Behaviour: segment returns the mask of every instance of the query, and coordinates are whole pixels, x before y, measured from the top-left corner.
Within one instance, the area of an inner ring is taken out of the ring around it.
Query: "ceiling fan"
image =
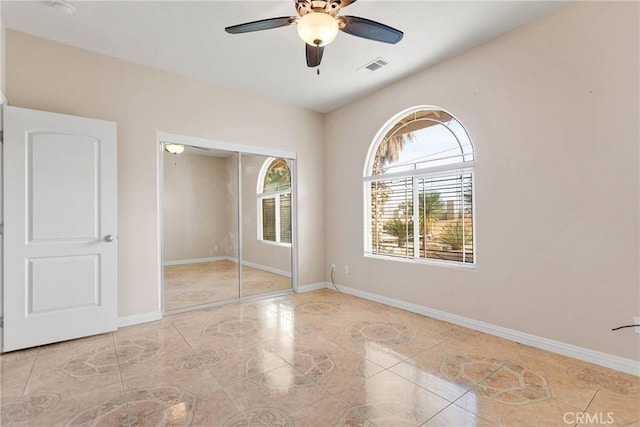
[[[264,30],[297,24],[298,34],[306,44],[306,59],[308,67],[316,67],[320,65],[323,55],[324,47],[335,39],[339,31],[355,36],[371,40],[392,44],[398,43],[403,38],[403,32],[378,22],[355,16],[337,16],[340,10],[355,2],[357,0],[294,0],[299,17],[281,17],[265,19],[226,27],[225,32],[232,34],[237,34]]]

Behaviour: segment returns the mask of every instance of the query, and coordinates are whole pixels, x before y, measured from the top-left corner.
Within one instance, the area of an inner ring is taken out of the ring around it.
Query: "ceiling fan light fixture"
[[[171,143],[169,144],[165,144],[165,150],[170,153],[173,154],[181,154],[184,150],[185,149],[184,145],[180,144],[175,144]]]
[[[298,33],[302,40],[306,43],[312,46],[324,46],[332,42],[337,36],[339,29],[338,23],[336,19],[327,13],[323,12],[312,12],[306,14],[299,19],[297,23],[297,27]]]

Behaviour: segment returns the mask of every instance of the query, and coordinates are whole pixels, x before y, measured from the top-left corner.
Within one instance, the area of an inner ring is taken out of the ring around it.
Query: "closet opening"
[[[161,219],[160,236],[160,294],[163,313],[170,314],[251,299],[277,295],[293,292],[296,286],[295,261],[296,240],[295,153],[213,141],[163,133],[158,133],[159,175],[158,213]]]

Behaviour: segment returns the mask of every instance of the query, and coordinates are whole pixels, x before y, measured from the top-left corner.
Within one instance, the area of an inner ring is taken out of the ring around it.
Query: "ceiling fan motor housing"
[[[332,0],[328,1],[324,0],[295,0],[297,12],[301,16],[305,15],[312,12],[321,12],[326,13],[334,17],[339,13],[341,4],[341,0]]]

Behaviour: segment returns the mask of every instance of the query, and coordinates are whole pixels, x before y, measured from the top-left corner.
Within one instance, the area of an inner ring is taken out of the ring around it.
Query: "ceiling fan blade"
[[[280,17],[276,18],[272,18],[250,22],[245,23],[231,26],[225,28],[226,33],[235,34],[258,31],[281,27],[290,25],[296,21],[297,17]]]
[[[340,5],[341,9],[342,8],[346,7],[356,2],[358,0],[341,0]]]
[[[344,24],[340,30],[349,34],[371,40],[392,44],[398,43],[403,37],[403,32],[383,24],[364,18],[353,16],[342,16],[337,19],[341,20]]]
[[[306,43],[306,59],[308,67],[316,67],[320,65],[323,56],[324,46],[313,46]]]

